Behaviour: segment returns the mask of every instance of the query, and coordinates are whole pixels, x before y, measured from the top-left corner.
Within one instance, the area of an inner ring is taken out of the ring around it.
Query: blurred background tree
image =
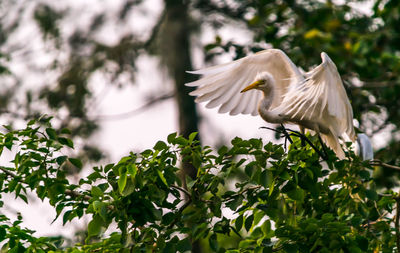
[[[81,7],[77,4],[65,1],[10,1],[1,2],[0,39],[0,68],[2,87],[0,94],[0,119],[3,124],[10,123],[16,125],[20,119],[30,119],[46,113],[56,118],[56,129],[70,128],[73,139],[81,143],[77,148],[83,161],[99,161],[107,155],[103,150],[87,141],[98,130],[101,123],[98,118],[89,116],[88,111],[97,111],[93,106],[95,98],[96,74],[109,86],[122,87],[135,84],[138,58],[144,54],[159,57],[162,68],[166,68],[174,86],[172,94],[166,85],[159,84],[159,94],[149,98],[148,107],[166,99],[175,99],[177,107],[179,132],[186,136],[199,129],[199,117],[192,98],[188,95],[189,89],[183,84],[194,79],[184,71],[192,69],[193,52],[200,47],[203,52],[205,65],[219,62],[217,57],[228,55],[233,60],[254,52],[271,47],[283,49],[296,65],[307,68],[320,63],[319,54],[323,51],[329,54],[341,74],[352,105],[359,130],[372,137],[376,148],[375,157],[389,164],[399,165],[400,98],[400,3],[394,0],[384,1],[312,1],[277,0],[273,1],[176,0],[152,1],[151,6],[140,0],[116,1],[92,1]],[[381,186],[390,188],[397,184],[399,174],[385,170],[375,172]],[[251,43],[239,43],[234,39],[225,38],[221,30],[227,27],[238,36],[249,35]],[[204,46],[199,39],[206,29],[212,29],[214,36]],[[93,8],[93,15],[82,21],[78,17],[91,10],[85,8]],[[146,11],[150,13],[145,22],[135,16],[145,16]],[[156,15],[147,8],[160,10]],[[140,31],[131,27],[144,26]],[[194,171],[189,169],[188,174],[194,175]]]

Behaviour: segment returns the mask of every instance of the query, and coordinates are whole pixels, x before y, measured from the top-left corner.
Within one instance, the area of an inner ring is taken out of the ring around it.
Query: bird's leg
[[[320,151],[312,142],[312,141],[308,139],[305,135],[297,131],[292,130],[288,129],[288,130],[293,133],[291,134],[301,138],[301,140],[302,140],[308,143],[312,149],[314,149],[317,154],[323,159],[327,161],[327,157],[326,152],[325,150],[325,154]],[[318,135],[319,137],[319,134]]]
[[[290,143],[293,144],[293,141],[290,136],[283,124],[282,123],[280,124],[283,130],[283,133],[285,137],[285,147],[286,145],[286,140],[289,140]]]
[[[315,123],[314,128],[313,128],[317,135],[322,147],[324,155],[320,154],[320,151],[319,153],[322,158],[326,161],[328,162],[328,158],[329,158],[326,148],[321,138],[320,133],[319,125]]]
[[[318,138],[322,147],[323,151],[325,155],[325,158],[323,159],[328,160],[328,156],[329,157],[324,143],[323,142],[319,133],[320,132],[317,132]]]
[[[300,133],[305,136],[305,128],[303,126],[299,126],[300,130]],[[304,148],[305,145],[305,142],[303,138],[301,138],[301,144]]]
[[[285,137],[285,141],[284,146],[285,144],[285,150],[287,146],[287,145],[286,141],[289,140],[291,144],[292,143],[293,143],[292,139],[290,138],[290,134],[287,132],[286,127],[285,129],[283,125],[282,126],[283,130],[267,127],[259,127],[261,128],[270,130],[280,134],[283,134],[283,136],[281,135],[279,136],[280,138]],[[291,131],[290,128],[289,131]],[[295,147],[294,147],[295,149],[297,148]]]

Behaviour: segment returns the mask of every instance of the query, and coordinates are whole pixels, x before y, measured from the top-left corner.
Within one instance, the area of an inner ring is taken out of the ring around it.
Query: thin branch
[[[375,166],[381,166],[387,168],[396,170],[400,171],[400,167],[398,166],[388,164],[381,161],[377,159],[376,159],[369,161],[370,165]]]
[[[7,174],[7,175],[12,177],[15,178],[18,176],[11,171],[5,167],[1,166],[0,165],[0,170]]]
[[[175,218],[170,224],[168,227],[168,229],[174,228],[173,227],[179,220],[182,216],[181,215],[184,210],[192,203],[192,199],[190,198],[189,197],[188,201],[185,202],[180,208],[177,213]]]
[[[185,189],[175,185],[171,185],[171,189],[172,188],[176,189],[184,193],[189,198],[187,199],[191,199],[191,196],[189,192]]]
[[[381,221],[382,221],[382,219],[386,217],[389,213],[385,211],[384,213],[383,211],[383,215],[382,213],[379,218],[378,218],[374,221],[369,222],[361,226],[364,227],[370,227],[368,226],[373,225]],[[391,194],[390,196],[392,196]]]
[[[128,118],[136,115],[142,112],[159,103],[174,97],[175,93],[170,93],[168,94],[164,94],[160,96],[151,99],[141,106],[130,111],[124,113],[111,115],[102,115],[94,116],[93,118],[97,120],[119,120]]]
[[[91,197],[87,195],[85,195],[76,191],[71,190],[67,189],[66,189],[64,193],[69,196],[74,197],[81,197],[85,200],[87,201],[91,200],[92,197]]]

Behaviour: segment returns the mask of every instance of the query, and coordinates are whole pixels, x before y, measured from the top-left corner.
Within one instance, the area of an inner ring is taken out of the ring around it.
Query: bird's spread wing
[[[306,79],[298,84],[297,86],[284,95],[283,101],[279,107],[274,111],[287,115],[292,118],[296,118],[303,120],[318,121],[330,126],[332,132],[338,136],[345,134],[354,142],[355,136],[353,124],[353,114],[351,106],[339,74],[335,65],[326,53],[321,53],[322,63],[318,66],[306,74]]]
[[[297,68],[287,56],[285,53],[277,49],[268,49],[232,62],[203,69],[189,72],[189,73],[202,75],[201,79],[185,85],[190,86],[199,87],[189,95],[197,96],[195,102],[204,102],[209,101],[205,107],[212,108],[220,106],[219,112],[224,113],[228,112],[232,115],[241,114],[239,113],[257,115],[258,113],[257,107],[262,95],[260,91],[252,90],[244,93],[240,93],[241,90],[254,81],[257,74],[265,71],[269,72],[275,79],[277,93],[271,107],[271,109],[279,105],[283,95],[287,92],[288,88],[292,82],[296,83],[302,80],[303,77]]]

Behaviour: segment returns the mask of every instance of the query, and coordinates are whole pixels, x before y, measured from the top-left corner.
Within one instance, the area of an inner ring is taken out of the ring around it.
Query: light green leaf
[[[135,177],[137,173],[137,168],[136,164],[129,164],[127,167],[127,171],[132,179],[135,178]]]
[[[169,186],[164,176],[160,170],[157,170],[157,173],[162,182],[168,187],[169,187]]]
[[[93,186],[91,190],[91,192],[92,196],[97,197],[103,196],[103,192],[99,187],[95,186]]]
[[[125,168],[121,167],[119,170],[120,174],[119,176],[118,183],[119,193],[120,191],[121,195],[124,190],[127,182],[127,174]]]
[[[90,237],[97,236],[100,234],[102,225],[104,224],[103,219],[99,216],[101,215],[94,215],[93,219],[89,222],[88,227],[88,240]]]

